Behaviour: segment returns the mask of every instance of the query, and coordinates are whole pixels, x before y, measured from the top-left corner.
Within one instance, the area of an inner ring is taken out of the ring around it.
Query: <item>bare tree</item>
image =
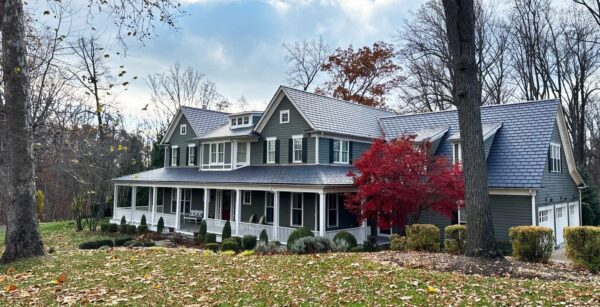
[[[463,163],[465,183],[465,198],[467,214],[469,218],[467,247],[466,256],[497,257],[489,193],[487,183],[487,172],[484,149],[480,107],[481,103],[481,85],[478,75],[478,69],[475,54],[475,12],[473,0],[443,0],[446,22],[448,45],[454,73],[453,79],[453,100],[458,110],[460,133],[463,155]]]
[[[576,3],[581,5],[587,9],[588,11],[592,16],[598,25],[599,27],[600,25],[600,1],[598,0],[572,0]]]
[[[318,40],[307,40],[299,42],[289,42],[282,45],[286,52],[285,59],[288,63],[288,69],[286,73],[287,81],[291,87],[300,88],[306,92],[314,82],[323,65],[327,60],[331,52],[331,50],[326,42],[325,43],[321,35]]]

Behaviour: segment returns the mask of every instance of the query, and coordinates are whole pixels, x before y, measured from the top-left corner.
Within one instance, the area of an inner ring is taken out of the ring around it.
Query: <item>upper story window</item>
[[[171,166],[176,166],[178,165],[179,157],[179,150],[178,146],[172,146],[171,149]]]
[[[223,164],[224,162],[224,153],[225,143],[211,143],[209,147],[209,159],[210,157],[209,163],[212,164]]]
[[[237,124],[237,119],[236,118],[232,118],[231,120],[231,124],[232,126],[236,126]]]
[[[250,120],[249,116],[245,116],[244,118],[243,116],[243,124],[245,125],[249,125],[250,121]]]
[[[267,160],[266,158],[267,163],[276,163],[276,138],[267,138]]]
[[[333,162],[336,163],[341,163],[345,164],[349,163],[349,141],[341,140],[334,140],[333,145]]]
[[[280,113],[280,123],[289,123],[290,119],[290,111],[288,110],[281,110]]]
[[[248,160],[247,158],[248,150],[248,143],[237,143],[237,163],[240,164],[247,164]]]
[[[231,118],[231,126],[237,128],[247,127],[251,126],[251,119],[249,115],[244,115],[246,116],[238,116]]]
[[[188,147],[188,166],[192,166],[196,165],[196,145],[194,144],[189,144]]]
[[[292,143],[293,141],[292,147],[293,159],[293,163],[302,163],[303,143],[303,136],[301,135],[297,135],[292,137]]]
[[[453,162],[454,164],[461,163],[462,161],[462,151],[461,144],[459,143],[454,143],[453,146]]]
[[[186,135],[187,133],[187,126],[186,124],[182,124],[181,126],[180,124],[180,135]]]
[[[555,143],[551,143],[550,145],[549,156],[549,170],[550,172],[559,173],[561,172],[561,147],[560,145]]]

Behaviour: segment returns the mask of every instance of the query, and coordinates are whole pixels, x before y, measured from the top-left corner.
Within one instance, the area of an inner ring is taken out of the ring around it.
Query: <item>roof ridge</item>
[[[220,111],[207,109],[195,107],[187,106],[183,105],[179,107],[181,108],[179,109],[183,109],[185,108],[194,110],[210,112],[215,113],[224,114],[222,115],[227,115],[231,114],[231,113]]]
[[[299,92],[316,96],[330,99],[335,100],[356,106],[375,110],[383,112],[392,113],[396,113],[396,112],[383,109],[375,107],[365,105],[345,100],[337,98],[319,94],[301,90],[287,86],[283,85],[280,86],[284,89],[288,89]]]
[[[531,100],[514,102],[502,104],[484,105],[479,108],[484,109],[498,107],[503,107],[516,105],[527,104],[541,103],[554,102],[559,102],[559,99],[555,98],[553,99]],[[457,109],[450,109],[446,110],[416,113],[400,114],[378,118],[381,120],[384,119],[391,119],[400,117],[417,116],[417,115],[434,114],[452,112],[457,112]]]

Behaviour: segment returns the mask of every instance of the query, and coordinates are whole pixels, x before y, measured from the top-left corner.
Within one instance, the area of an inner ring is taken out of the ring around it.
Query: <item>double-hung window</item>
[[[223,164],[224,162],[224,150],[225,144],[223,143],[213,143],[211,144],[210,145],[210,154],[209,152],[210,160],[210,164]]]
[[[251,198],[252,194],[251,191],[243,191],[242,198],[242,203],[245,205],[250,205],[251,203]]]
[[[274,138],[268,138],[267,141],[267,163],[275,163],[276,161],[276,139]]]
[[[338,194],[328,194],[327,197],[327,227],[337,227],[338,225],[339,213],[339,207],[340,195]]]
[[[293,162],[296,163],[301,163],[302,161],[302,157],[303,147],[302,149],[303,143],[303,136],[301,135],[296,135],[298,136],[293,136],[292,140],[293,144]]]
[[[550,148],[550,153],[549,160],[550,158],[549,167],[549,171],[555,173],[560,173],[561,171],[561,147],[560,145],[555,143],[551,143]]]
[[[177,189],[175,188],[171,188],[171,213],[176,213],[177,201]]]
[[[289,123],[290,119],[290,111],[288,110],[281,110],[280,113],[280,122],[281,124],[285,123]]]
[[[248,143],[237,143],[237,163],[240,164],[246,164],[247,162]]]
[[[301,227],[303,224],[303,195],[300,193],[292,193],[292,202],[291,223],[290,221],[291,226]]]
[[[333,145],[333,162],[336,163],[340,163],[345,164],[349,163],[349,141],[339,140],[334,140]]]
[[[245,125],[249,125],[249,116],[245,116],[243,119],[243,124]]]
[[[186,124],[182,124],[181,126],[180,124],[180,135],[186,135],[187,133],[187,126]]]
[[[179,151],[178,146],[172,146],[171,149],[171,166],[177,166],[178,164],[178,159],[179,159],[178,155]]]
[[[196,157],[195,144],[192,144],[188,145],[188,165],[190,166],[194,166],[196,163]]]
[[[265,206],[265,223],[268,224],[273,224],[274,218],[274,193],[269,192],[265,190],[265,197],[266,201]]]
[[[186,213],[186,214],[191,212],[192,194],[192,189],[182,189],[181,192],[181,213]]]
[[[461,163],[462,161],[462,151],[461,144],[459,143],[454,143],[453,146],[453,162],[454,164]]]

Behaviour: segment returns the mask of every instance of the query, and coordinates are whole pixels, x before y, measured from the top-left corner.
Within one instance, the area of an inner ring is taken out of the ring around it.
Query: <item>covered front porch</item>
[[[205,219],[208,232],[220,235],[225,224],[229,219],[233,236],[253,235],[258,236],[262,230],[266,231],[270,240],[278,240],[285,244],[290,233],[301,226],[310,229],[316,234],[331,239],[340,231],[344,230],[354,235],[358,242],[363,242],[372,231],[365,223],[359,224],[354,216],[345,209],[343,203],[344,192],[352,192],[347,186],[338,188],[278,186],[206,186],[187,184],[183,185],[163,184],[150,185],[116,184],[114,192],[114,212],[112,222],[119,223],[123,215],[128,223],[139,224],[144,214],[150,229],[155,229],[159,219],[163,218],[165,229],[170,228],[175,232],[191,235],[199,230],[201,220]]]

